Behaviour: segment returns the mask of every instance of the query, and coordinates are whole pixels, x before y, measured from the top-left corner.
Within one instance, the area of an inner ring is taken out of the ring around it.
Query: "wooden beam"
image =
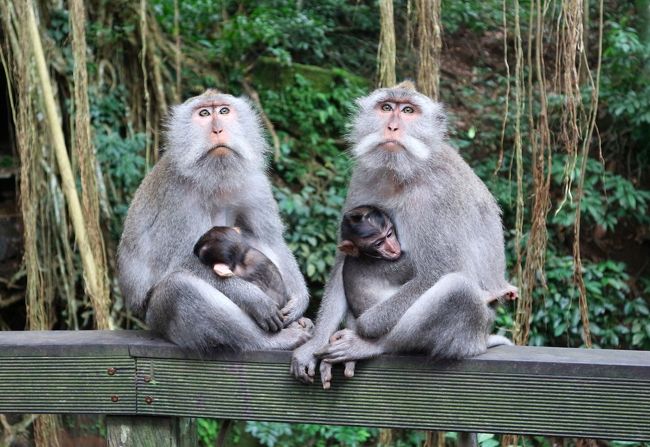
[[[144,446],[167,447],[194,447],[198,445],[195,420],[187,418],[155,417],[139,417],[109,416],[106,423],[107,427],[107,447],[139,447]]]
[[[386,356],[359,364],[355,378],[347,379],[337,369],[331,390],[325,391],[317,385],[302,385],[289,376],[290,352],[252,352],[239,354],[220,352],[202,359],[144,331],[0,332],[0,412],[73,413],[98,413],[153,416],[205,417],[411,428],[437,430],[532,434],[644,441],[650,441],[650,352],[499,346],[476,358],[455,362],[434,361],[424,356]],[[114,395],[120,396],[116,403],[109,399]],[[107,374],[111,367],[117,369],[113,375]]]

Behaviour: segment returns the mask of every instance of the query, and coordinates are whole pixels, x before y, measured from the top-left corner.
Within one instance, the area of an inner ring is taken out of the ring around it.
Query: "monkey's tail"
[[[499,335],[489,335],[488,337],[487,344],[487,348],[491,348],[497,346],[503,345],[507,345],[512,346],[513,344],[510,340],[503,336]]]

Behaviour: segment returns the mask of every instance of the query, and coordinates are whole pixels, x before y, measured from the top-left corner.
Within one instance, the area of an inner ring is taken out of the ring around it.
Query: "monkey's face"
[[[440,144],[444,141],[446,132],[446,121],[442,106],[412,89],[399,87],[388,89],[379,89],[357,101],[358,109],[349,138],[354,145],[352,151],[360,166],[373,170],[387,170],[400,179],[407,180],[422,169]]]
[[[239,178],[239,174],[263,166],[267,146],[262,133],[257,113],[246,100],[228,95],[208,91],[202,95],[190,99],[184,103],[173,108],[168,124],[168,152],[181,170],[190,174],[195,178],[203,176],[212,177],[216,174],[225,174],[233,178]],[[228,180],[220,177],[220,181]]]
[[[338,247],[345,254],[351,256],[365,256],[392,261],[399,259],[401,255],[401,246],[397,238],[393,224],[387,214],[375,207],[369,206],[359,206],[345,213],[341,225],[341,242]]]

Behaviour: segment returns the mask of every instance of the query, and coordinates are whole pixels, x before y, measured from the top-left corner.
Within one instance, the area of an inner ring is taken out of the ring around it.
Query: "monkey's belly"
[[[367,276],[362,278],[356,278],[352,281],[348,281],[344,282],[345,291],[348,304],[356,319],[367,310],[391,297],[400,289],[401,285],[388,279],[376,276]]]

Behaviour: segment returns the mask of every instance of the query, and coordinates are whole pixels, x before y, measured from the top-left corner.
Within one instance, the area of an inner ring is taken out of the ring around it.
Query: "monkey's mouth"
[[[380,143],[379,143],[377,147],[385,150],[389,152],[399,152],[406,149],[405,148],[399,141],[395,140],[386,140]]]
[[[234,152],[232,148],[224,144],[219,144],[214,146],[209,149],[208,154],[221,157],[221,156],[225,156],[233,154]]]

